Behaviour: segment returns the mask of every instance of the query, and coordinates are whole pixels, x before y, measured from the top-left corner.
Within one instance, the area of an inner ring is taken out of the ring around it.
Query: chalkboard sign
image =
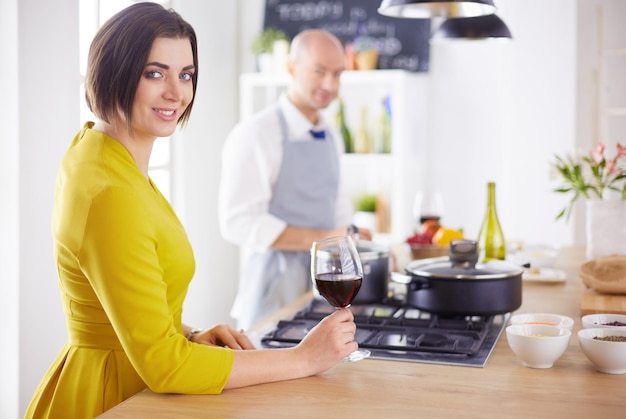
[[[352,43],[357,46],[364,43],[379,50],[378,69],[402,69],[415,72],[428,72],[429,53],[430,19],[411,19],[393,18],[381,15],[377,11],[382,0],[325,0],[317,1],[295,0],[266,0],[264,23],[264,28],[271,27],[283,30],[291,38],[303,30],[314,28],[324,29],[334,34],[346,44]]]

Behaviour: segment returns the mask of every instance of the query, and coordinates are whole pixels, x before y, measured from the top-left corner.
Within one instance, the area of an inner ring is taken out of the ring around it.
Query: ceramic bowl
[[[506,327],[506,334],[508,343],[513,352],[521,359],[524,366],[532,368],[551,368],[567,349],[571,335],[571,331],[567,329],[554,326],[535,324],[517,324]]]
[[[572,331],[574,320],[569,317],[557,314],[547,313],[524,313],[513,315],[510,319],[510,325],[523,324],[539,324],[564,328]]]
[[[589,314],[591,315],[586,315],[581,318],[583,328],[622,328],[626,331],[626,315],[616,314]],[[612,325],[610,323],[618,323]],[[621,322],[621,326],[619,325]]]
[[[626,341],[621,342],[601,340],[595,338],[618,337],[626,338],[626,328],[622,329],[618,328],[589,328],[581,329],[578,333],[579,345],[586,356],[594,365],[598,371],[609,374],[622,374],[626,373]]]
[[[525,259],[530,263],[530,268],[548,268],[553,267],[558,255],[558,250],[554,247],[546,245],[530,245],[522,248],[518,254],[518,258]]]

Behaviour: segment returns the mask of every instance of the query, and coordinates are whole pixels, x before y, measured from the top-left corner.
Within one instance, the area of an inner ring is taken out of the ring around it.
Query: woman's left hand
[[[231,327],[225,324],[218,324],[208,329],[196,334],[192,338],[192,342],[213,346],[227,347],[234,350],[244,350],[255,349],[255,347],[247,336],[241,331],[237,331]]]

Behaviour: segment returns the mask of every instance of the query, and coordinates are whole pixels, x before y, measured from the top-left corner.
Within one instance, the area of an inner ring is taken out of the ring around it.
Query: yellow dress
[[[194,394],[217,394],[222,391],[232,369],[233,353],[229,349],[189,343],[182,333],[182,305],[195,268],[193,253],[185,231],[169,204],[152,182],[147,181],[126,149],[118,141],[91,129],[93,123],[87,123],[74,139],[62,162],[56,185],[52,227],[54,240],[54,249],[64,313],[67,323],[69,339],[38,387],[26,413],[26,418],[92,418],[147,387],[156,392]]]

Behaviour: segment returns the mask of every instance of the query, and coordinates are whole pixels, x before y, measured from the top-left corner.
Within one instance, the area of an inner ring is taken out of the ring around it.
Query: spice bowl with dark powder
[[[599,327],[582,329],[578,333],[578,341],[583,352],[599,372],[610,374],[622,374],[626,373],[626,327]]]
[[[581,318],[581,321],[583,328],[621,328],[626,329],[626,315],[620,314],[613,314],[607,313],[605,314],[592,314],[586,315]]]

